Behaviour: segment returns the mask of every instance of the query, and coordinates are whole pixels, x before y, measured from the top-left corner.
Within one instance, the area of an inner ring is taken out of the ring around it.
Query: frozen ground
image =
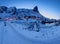
[[[32,31],[25,29],[27,26],[25,23],[20,23],[22,22],[18,23],[20,21],[12,23],[9,21],[7,21],[6,24],[6,26],[4,26],[4,22],[0,22],[0,44],[60,44],[60,26],[47,27],[50,25],[46,25],[44,28],[44,25],[42,29],[41,27],[39,32],[33,31]],[[24,24],[26,25],[23,25]]]
[[[1,6],[0,9],[0,44],[60,44],[60,26],[57,26],[54,24],[58,24],[59,25],[60,21],[60,20],[52,19],[47,18],[41,15],[38,10],[38,7],[36,6],[32,9],[18,9],[15,7],[9,7]],[[51,23],[51,24],[50,25],[49,22]],[[48,22],[48,24],[46,23],[47,22]],[[54,22],[52,23],[50,22]],[[44,24],[45,22],[46,24]]]

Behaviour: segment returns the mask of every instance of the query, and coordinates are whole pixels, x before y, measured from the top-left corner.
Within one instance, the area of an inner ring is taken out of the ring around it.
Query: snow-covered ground
[[[10,21],[6,21],[6,26],[3,25],[5,25],[4,22],[0,22],[0,44],[60,44],[59,40],[60,42],[60,26],[55,26],[49,27],[48,25],[50,24],[46,24],[45,27],[43,25],[42,29],[41,27],[39,32],[33,31],[26,29],[24,29],[28,26],[22,21],[21,20],[19,24],[19,21],[14,21],[14,23],[13,23]]]
[[[38,11],[38,7],[37,6],[32,9],[18,9],[15,7],[9,8],[7,7],[7,10],[6,8],[5,6],[1,6],[0,9],[0,44],[60,44],[60,23],[59,25],[60,21],[60,20],[52,19],[47,18],[41,15]],[[44,22],[49,22],[45,24],[44,23]],[[6,11],[4,11],[5,9],[6,9]],[[41,22],[44,21],[43,23]],[[49,24],[50,23],[52,24]]]
[[[40,29],[40,32],[32,31],[27,30],[29,29],[23,29],[27,27],[26,25],[22,25],[22,22],[21,24],[19,23],[11,23],[13,24],[9,23],[13,26],[11,27],[17,27],[15,28],[16,30],[17,31],[28,38],[32,39],[39,40],[43,41],[53,39],[60,36],[59,34],[60,32],[60,26],[52,26],[52,27],[48,25],[45,25],[45,28],[43,25]],[[35,28],[34,27],[34,29],[35,29]]]

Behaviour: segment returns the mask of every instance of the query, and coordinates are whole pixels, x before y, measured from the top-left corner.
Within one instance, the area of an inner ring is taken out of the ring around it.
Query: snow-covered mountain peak
[[[32,44],[33,44],[33,41],[34,41],[34,44],[37,44],[37,42],[35,43],[35,41],[39,41],[39,43],[38,44],[40,44],[40,41],[42,41],[43,44],[43,40],[44,42],[47,42],[48,40],[51,40],[59,37],[60,38],[60,34],[59,33],[60,33],[60,20],[56,20],[56,19],[49,19],[49,18],[47,18],[40,14],[38,10],[38,7],[36,6],[33,9],[25,9],[25,8],[23,8],[22,9],[20,8],[18,9],[16,7],[5,7],[5,6],[2,6],[0,7],[0,44],[20,44],[21,43],[21,44],[31,44],[29,42],[31,40],[32,41]],[[27,42],[25,43],[25,42]],[[24,42],[23,41],[24,41]],[[28,43],[27,43],[28,42]],[[44,44],[45,44],[45,43]]]
[[[26,8],[19,9],[21,8],[17,9],[16,7],[12,7],[0,6],[0,15],[1,13],[0,17],[3,18],[7,16],[8,17],[13,16],[17,16],[23,18],[26,16],[27,18],[27,16],[32,18],[35,19],[39,18],[41,20],[45,20],[45,17],[39,13],[38,8],[36,5],[33,9],[24,9]],[[2,14],[3,14],[3,15],[2,16]]]

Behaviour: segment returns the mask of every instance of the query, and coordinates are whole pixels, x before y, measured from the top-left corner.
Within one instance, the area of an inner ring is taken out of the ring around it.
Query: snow
[[[40,44],[41,43],[41,44],[44,44],[45,43],[48,44],[49,43],[50,44],[54,43],[55,44],[55,42],[60,40],[59,38],[60,38],[60,34],[59,33],[60,33],[60,30],[59,30],[60,26],[54,26],[50,28],[42,28],[40,29],[40,32],[36,32],[36,31],[25,30],[24,28],[26,28],[27,27],[27,25],[24,25],[19,23],[17,23],[18,21],[15,21],[13,24],[12,21],[9,22],[9,21],[6,22],[6,26],[4,26],[4,22],[2,22],[0,23],[0,44]],[[58,38],[57,40],[56,38]],[[51,40],[53,40],[51,41]],[[56,39],[56,40],[55,39]],[[47,42],[48,41],[48,42]]]
[[[15,30],[14,29],[13,27],[8,24],[10,23],[7,23],[7,26],[2,25],[2,27],[0,27],[0,31],[3,31],[1,32],[0,32],[0,36],[1,34],[0,38],[1,42],[0,40],[0,44],[28,44],[26,43],[30,44],[28,40],[23,36]],[[2,22],[2,24],[3,24],[3,23]],[[1,25],[0,24],[0,26],[1,26]],[[3,28],[3,26],[4,26],[4,27]],[[2,28],[4,29],[1,29]],[[2,37],[1,38],[1,36],[2,36]]]
[[[45,21],[45,17],[43,16],[39,13],[33,11],[33,9],[17,9],[16,11],[15,10],[16,8],[15,7],[12,7],[7,9],[8,10],[2,13],[0,13],[0,16],[2,19],[0,20],[0,44],[60,44],[60,25],[58,25],[59,24],[59,21],[55,23],[55,20],[54,23],[49,24],[49,23],[43,24],[41,23],[43,19]],[[41,18],[41,20],[31,19],[31,18],[27,20],[27,19],[24,19],[24,16],[27,15],[27,16],[36,16]],[[16,18],[18,16],[22,18],[22,20],[18,20],[18,19],[16,20]],[[48,22],[48,21],[51,21],[51,19],[48,18],[46,18],[46,20]],[[16,14],[12,14],[17,11],[17,13]],[[14,10],[12,11],[12,9]],[[7,13],[7,12],[9,12]],[[5,20],[5,19],[7,19]],[[39,30],[37,31],[37,30]],[[15,9],[14,8],[15,8]],[[52,20],[53,21],[53,20]],[[57,24],[57,25],[56,25]]]
[[[35,32],[35,31],[22,30],[24,28],[28,27],[26,25],[25,26],[20,24],[19,22],[18,24],[13,23],[13,24],[10,25],[13,25],[13,27],[16,27],[15,29],[20,33],[22,33],[23,35],[33,39],[37,39],[33,37],[37,36],[38,40],[42,40],[44,37],[46,41],[46,39],[51,39],[55,37],[55,38],[58,37],[59,35],[58,35],[60,31],[59,31],[60,26],[51,27],[51,28],[47,26],[44,28],[44,27],[40,29],[40,32]],[[42,34],[44,34],[44,36]],[[29,35],[31,35],[29,36]],[[32,35],[34,35],[32,36]],[[45,37],[45,36],[47,36]],[[57,28],[56,27],[57,27]],[[35,29],[36,29],[36,28]],[[56,35],[57,35],[57,36]],[[42,37],[42,38],[41,38]]]

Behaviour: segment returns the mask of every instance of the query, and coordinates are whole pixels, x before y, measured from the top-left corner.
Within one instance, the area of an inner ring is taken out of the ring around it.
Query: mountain
[[[0,16],[2,15],[2,18],[3,16],[8,16],[9,17],[9,16],[13,16],[13,15],[19,16],[20,17],[22,16],[22,19],[24,16],[32,16],[33,18],[34,16],[41,19],[44,20],[46,18],[40,14],[38,10],[38,7],[36,6],[34,7],[34,9],[24,9],[23,7],[22,9],[18,9],[16,7],[10,7],[10,8],[7,8],[8,7],[2,6],[0,7],[0,14],[1,14]],[[8,14],[8,15],[5,14]],[[5,10],[6,9],[6,10]],[[3,13],[2,12],[3,12]],[[3,14],[3,15],[2,14]]]
[[[57,19],[53,19],[47,18],[40,14],[38,10],[38,7],[36,6],[32,9],[24,9],[26,8],[19,9],[21,8],[17,9],[16,7],[11,7],[1,6],[0,9],[0,44],[60,44],[60,33],[59,35],[60,31],[60,19],[56,20]]]

